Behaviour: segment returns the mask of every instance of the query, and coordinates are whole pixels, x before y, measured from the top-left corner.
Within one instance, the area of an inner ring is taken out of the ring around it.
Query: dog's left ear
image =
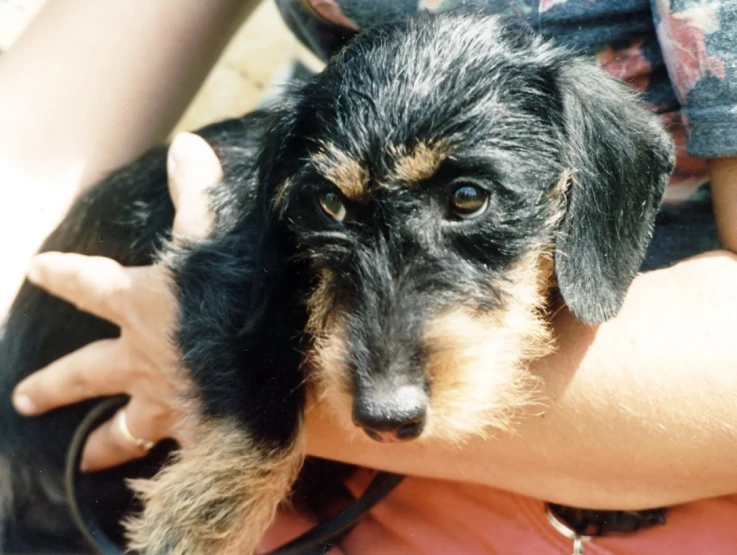
[[[576,61],[561,70],[559,85],[562,96],[566,158],[573,178],[568,190],[567,210],[556,242],[555,257],[556,278],[562,297],[573,314],[586,323],[600,323],[616,315],[621,307],[626,293],[642,262],[665,186],[674,167],[674,150],[671,138],[661,125],[657,117],[639,105],[634,95],[594,66],[582,61]]]

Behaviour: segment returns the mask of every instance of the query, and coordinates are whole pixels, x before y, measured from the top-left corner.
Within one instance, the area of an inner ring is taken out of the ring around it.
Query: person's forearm
[[[384,445],[373,442],[356,430],[354,441],[346,442],[344,431],[319,409],[310,411],[307,422],[309,450],[311,454],[404,473],[447,479],[467,480],[574,506],[625,509],[668,505],[737,491],[737,472],[733,466],[737,455],[737,350],[734,339],[737,308],[737,257],[724,251],[686,261],[673,268],[638,276],[618,317],[596,329],[586,328],[564,310],[556,317],[559,351],[534,365],[534,372],[542,378],[542,391],[549,399],[547,406],[531,409],[513,434],[502,434],[489,441],[474,439],[461,449],[435,444],[416,443]]]
[[[14,46],[0,57],[0,231],[4,237],[0,282],[0,315],[14,294],[29,256],[57,223],[78,191],[112,170],[126,164],[154,144],[163,140],[186,108],[239,23],[259,1],[255,0],[164,0],[133,2],[114,0],[50,0]]]
[[[189,103],[244,15],[259,2],[238,0],[158,0],[154,2],[121,2],[117,0],[50,0],[14,46],[0,58],[0,122],[0,152],[4,158],[34,177],[44,181],[56,179],[58,172],[75,167],[82,185],[96,180],[103,174],[129,161],[151,145],[164,139]]]

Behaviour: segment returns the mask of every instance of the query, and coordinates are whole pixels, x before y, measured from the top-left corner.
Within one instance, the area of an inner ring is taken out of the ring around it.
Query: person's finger
[[[41,370],[35,372],[17,385],[13,394],[13,404],[18,412],[27,416],[41,414],[55,408],[71,404],[92,398],[125,393],[126,384],[132,380],[131,374],[137,362],[131,360],[125,350],[120,348],[120,342],[115,338],[91,343],[55,361]]]
[[[168,436],[171,413],[163,407],[152,403],[151,401],[133,397],[129,403],[118,412],[115,416],[98,427],[89,437],[84,449],[81,464],[82,471],[99,470],[116,466],[132,460],[146,456],[149,450],[140,444],[137,440],[154,444]]]
[[[126,297],[124,293],[130,289],[131,280],[127,269],[111,259],[100,257],[93,257],[72,253],[45,252],[32,258],[27,274],[29,281],[42,288],[53,295],[69,302],[81,310],[119,325],[126,321]]]
[[[167,162],[169,179],[169,190],[176,210],[173,230],[175,235],[194,238],[207,236],[212,228],[213,220],[208,193],[209,188],[223,180],[223,172],[219,159],[208,143],[198,135],[187,133],[180,133],[174,139],[169,149]]]

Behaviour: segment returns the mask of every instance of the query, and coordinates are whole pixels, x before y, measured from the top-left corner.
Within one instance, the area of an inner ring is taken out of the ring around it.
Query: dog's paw
[[[270,448],[254,442],[250,436],[231,422],[207,423],[205,433],[199,435],[199,442],[166,467],[153,479],[132,481],[131,485],[144,504],[144,512],[126,523],[131,548],[150,555],[209,553],[246,555],[253,553],[275,515],[278,505],[286,499],[302,465],[304,455],[301,435],[286,448]]]

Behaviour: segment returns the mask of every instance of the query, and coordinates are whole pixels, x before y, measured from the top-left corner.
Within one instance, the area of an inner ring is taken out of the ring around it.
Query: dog
[[[468,437],[508,430],[544,400],[526,365],[554,349],[548,315],[564,303],[578,319],[593,325],[615,316],[645,256],[664,189],[674,166],[674,147],[657,117],[639,106],[633,94],[588,62],[495,16],[449,11],[379,26],[356,36],[317,76],[287,91],[276,106],[199,130],[220,156],[226,179],[209,193],[216,222],[209,238],[176,246],[169,239],[174,210],[168,195],[164,146],[108,177],[81,197],[40,250],[71,251],[114,258],[123,265],[144,265],[163,259],[174,275],[181,314],[176,335],[192,393],[187,403],[198,440],[192,448],[168,460],[169,446],[158,446],[148,459],[86,476],[85,489],[101,523],[122,541],[120,522],[125,516],[128,545],[145,553],[252,553],[281,503],[288,499],[305,460],[302,417],[307,399],[326,404],[347,432],[359,427],[376,441],[410,441],[432,436],[460,444]],[[0,349],[0,547],[15,553],[87,548],[70,520],[61,482],[64,453],[76,425],[92,406],[89,401],[35,418],[20,418],[9,399],[14,385],[35,370],[92,341],[117,335],[116,327],[84,313],[25,282],[9,313]],[[128,515],[134,500],[122,480],[130,477],[141,506],[139,515]]]

